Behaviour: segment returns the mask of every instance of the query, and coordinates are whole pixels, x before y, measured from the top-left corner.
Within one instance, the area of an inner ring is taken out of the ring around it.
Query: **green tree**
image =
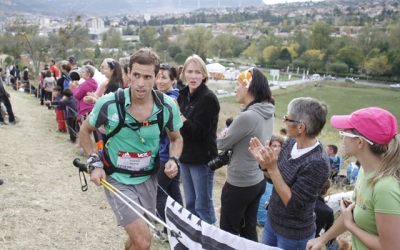
[[[249,47],[243,52],[243,55],[247,58],[253,58],[253,59],[258,57],[258,48],[256,44],[255,43],[251,43]]]
[[[174,45],[168,48],[169,57],[170,56],[171,58],[175,58],[176,55],[182,52],[182,51],[180,47],[181,46],[175,45]]]
[[[74,53],[79,54],[80,51],[86,48],[93,46],[90,40],[89,30],[86,28],[79,25],[74,25],[74,21],[69,21],[66,27],[59,28],[56,32],[49,33],[48,46],[53,58],[57,59],[66,59],[70,55]],[[69,52],[66,51],[70,51],[73,50],[73,53]],[[78,16],[75,20],[79,20]]]
[[[390,47],[390,48],[395,49],[400,49],[400,22],[398,22],[388,27],[389,35],[388,39]]]
[[[293,60],[293,58],[297,58],[298,56],[298,51],[297,53],[298,49],[299,51],[300,45],[299,43],[293,43],[288,46],[284,46],[286,47],[292,58]]]
[[[203,27],[198,27],[184,31],[184,53],[188,55],[193,54],[193,53],[198,55],[203,58],[205,58],[206,53],[209,41],[213,38],[213,36],[211,30]]]
[[[391,61],[392,69],[391,74],[395,76],[397,76],[397,78],[400,78],[400,49],[394,50],[396,49],[390,49],[387,54],[389,61],[390,63]]]
[[[238,56],[243,50],[246,44],[245,40],[233,35],[229,34],[220,34],[211,39],[208,45],[208,50],[207,55],[213,55],[210,57],[214,57],[220,55],[221,58],[230,58],[234,56]]]
[[[310,30],[309,38],[308,39],[309,49],[314,49],[321,50],[326,49],[329,44],[331,43],[332,39],[330,36],[333,30],[332,26],[326,23],[320,22],[316,22],[311,25]]]
[[[283,48],[279,54],[279,59],[285,61],[289,62],[290,64],[292,61],[292,57],[288,49],[286,48],[284,48],[284,50]]]
[[[321,50],[307,50],[302,54],[301,59],[305,61],[308,68],[309,68],[310,72],[315,72],[323,70],[324,65],[322,60],[324,55]]]
[[[293,36],[290,37],[290,39],[292,43],[296,43],[299,45],[297,49],[296,50],[297,55],[295,57],[296,59],[298,54],[300,55],[306,51],[308,46],[308,41],[305,31],[304,33],[302,29],[296,29],[294,32]]]
[[[97,43],[95,49],[95,53],[94,57],[97,58],[101,55],[101,52],[100,47]]]
[[[364,66],[370,74],[376,76],[380,76],[386,74],[388,74],[391,70],[391,66],[388,59],[386,55],[382,55],[368,59],[365,63]]]
[[[311,49],[306,51],[302,54],[301,59],[302,59],[306,61],[317,60],[322,60],[324,55],[321,50],[319,50]]]
[[[362,49],[364,55],[367,55],[370,51],[371,49],[379,47],[379,45],[382,41],[382,40],[387,38],[387,37],[384,32],[376,28],[372,28],[372,27],[368,25],[359,31],[357,38],[357,42],[358,46]]]
[[[266,47],[263,51],[263,56],[266,62],[270,64],[275,64],[276,60],[278,59],[279,53],[279,49],[275,46],[271,46],[273,45]]]
[[[336,75],[338,74],[347,73],[349,69],[348,65],[346,63],[340,62],[336,62],[328,65],[328,72],[329,72]]]
[[[179,64],[183,64],[188,56],[188,55],[183,53],[179,53],[174,57],[174,61]]]
[[[357,69],[360,67],[361,62],[362,62],[364,57],[363,56],[362,50],[360,48],[353,46],[346,46],[344,47],[338,51],[337,58],[339,60],[345,63],[350,67],[348,68]]]
[[[102,43],[102,47],[105,48],[114,48],[121,49],[123,45],[122,36],[122,35],[118,30],[114,28],[111,28],[102,34],[102,39],[101,37]]]
[[[153,47],[154,44],[156,39],[156,31],[155,27],[149,26],[148,27],[144,27],[140,29],[140,42],[146,47]]]
[[[38,28],[35,26],[27,26],[13,26],[15,34],[14,38],[11,42],[15,44],[13,46],[11,43],[9,48],[11,53],[16,60],[19,61],[21,54],[28,54],[30,59],[34,66],[34,71],[35,73],[39,72],[40,64],[41,61],[45,61],[47,60],[46,56],[47,52],[47,44],[48,40],[44,37],[38,35]],[[12,38],[8,35],[5,40],[8,38]]]

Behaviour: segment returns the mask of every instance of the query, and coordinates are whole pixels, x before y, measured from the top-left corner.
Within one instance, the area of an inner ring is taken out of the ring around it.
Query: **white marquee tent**
[[[225,73],[226,69],[226,67],[218,63],[210,63],[212,64],[207,64],[206,66],[209,73]]]

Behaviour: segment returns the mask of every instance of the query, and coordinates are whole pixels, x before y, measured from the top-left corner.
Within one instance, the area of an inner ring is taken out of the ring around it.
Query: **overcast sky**
[[[289,2],[287,3],[296,2],[300,2],[311,1],[309,0],[264,0],[262,1],[266,4],[271,4],[284,3]],[[320,0],[312,0],[315,1],[322,1]]]

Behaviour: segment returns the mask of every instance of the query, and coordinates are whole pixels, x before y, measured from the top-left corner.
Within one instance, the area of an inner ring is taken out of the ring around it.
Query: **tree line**
[[[140,47],[147,46],[154,47],[164,61],[181,65],[187,57],[194,53],[199,55],[203,58],[223,58],[227,61],[239,64],[248,63],[276,69],[299,68],[314,73],[338,75],[361,75],[378,78],[384,77],[393,81],[400,79],[400,22],[393,21],[384,27],[367,24],[362,27],[348,27],[340,28],[327,22],[315,22],[307,26],[301,25],[282,36],[282,30],[276,26],[266,25],[260,20],[229,25],[231,29],[253,30],[253,34],[258,32],[259,36],[255,37],[250,36],[240,37],[229,33],[213,35],[212,25],[208,26],[185,26],[180,24],[172,26],[147,26],[137,27],[138,40],[135,44],[125,42],[121,33],[114,28],[109,29],[102,34],[100,44],[93,42],[87,28],[79,25],[74,25],[73,19],[66,27],[50,32],[47,37],[39,35],[37,26],[27,26],[17,25],[9,28],[8,32],[0,35],[0,52],[13,56],[14,62],[10,57],[6,63],[17,62],[22,54],[28,54],[33,64],[33,71],[39,72],[41,62],[47,62],[51,59],[62,60],[74,53],[80,60],[89,59],[99,62],[106,57],[118,58],[127,56]],[[115,48],[111,52],[104,48]]]

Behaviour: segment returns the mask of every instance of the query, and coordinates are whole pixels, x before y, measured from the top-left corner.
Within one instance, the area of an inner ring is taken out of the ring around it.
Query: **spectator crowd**
[[[33,82],[28,67],[24,66],[21,71],[18,65],[5,66],[5,72],[0,68],[0,99],[1,105],[0,126],[17,123],[9,97],[8,86],[15,90],[30,93],[38,98],[38,103],[54,113],[58,133],[68,133],[70,142],[78,147],[87,159],[86,165],[92,181],[97,185],[112,186],[165,222],[165,203],[168,195],[206,223],[218,225],[221,229],[249,240],[258,242],[257,225],[263,226],[261,243],[285,249],[338,249],[335,238],[347,230],[352,233],[353,249],[400,249],[400,242],[394,233],[400,230],[400,212],[398,208],[400,204],[400,165],[396,118],[388,111],[373,107],[358,110],[348,116],[333,116],[330,122],[332,126],[339,129],[346,155],[354,156],[357,160],[346,168],[346,175],[341,175],[343,160],[335,144],[323,145],[319,137],[327,121],[328,105],[316,99],[307,97],[294,98],[288,105],[280,135],[274,135],[275,103],[267,78],[258,68],[252,67],[239,74],[235,90],[237,103],[243,107],[236,117],[228,119],[226,125],[219,134],[217,128],[221,108],[215,94],[207,85],[209,74],[202,58],[194,54],[187,58],[184,64],[178,67],[162,62],[152,48],[142,48],[129,57],[118,60],[105,58],[98,68],[92,60],[81,62],[73,55],[59,62],[51,59],[41,70],[37,86]],[[124,227],[128,237],[125,249],[150,249],[152,239],[145,217],[135,213],[106,188],[106,197],[116,217],[117,225]],[[326,205],[324,199],[331,185],[340,181],[342,176],[355,190],[352,200],[341,200],[341,216],[335,220],[332,209]],[[220,218],[215,213],[213,194],[215,170],[226,165],[227,176],[220,197],[221,201]],[[169,234],[166,225],[161,238]],[[182,182],[184,196],[180,188]]]

